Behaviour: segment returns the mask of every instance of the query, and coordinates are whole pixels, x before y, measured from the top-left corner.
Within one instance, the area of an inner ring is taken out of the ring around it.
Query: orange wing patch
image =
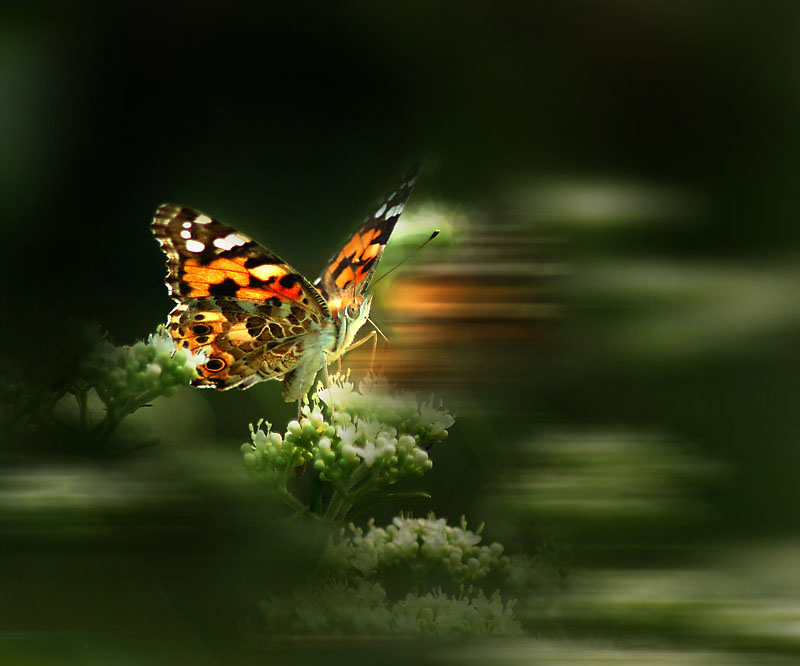
[[[244,287],[249,284],[250,278],[244,266],[245,257],[238,257],[234,259],[220,258],[213,260],[209,265],[203,265],[196,259],[190,258],[185,261],[183,268],[184,270],[182,280],[191,289],[185,295],[189,298],[197,298],[210,296],[210,286],[224,283],[226,279],[230,279],[238,285]]]
[[[201,298],[213,296],[226,296],[244,300],[264,301],[276,297],[281,301],[301,302],[305,305],[310,302],[304,296],[299,276],[288,271],[286,267],[272,264],[260,264],[250,268],[246,265],[253,260],[245,257],[236,257],[232,259],[222,257],[205,264],[194,258],[187,258],[183,264],[182,293],[187,298]]]
[[[191,318],[187,318],[183,311],[176,309],[169,315],[168,327],[171,335],[178,345],[186,348],[193,352],[212,343],[217,337],[229,328],[228,319],[220,312],[211,311],[194,313]]]

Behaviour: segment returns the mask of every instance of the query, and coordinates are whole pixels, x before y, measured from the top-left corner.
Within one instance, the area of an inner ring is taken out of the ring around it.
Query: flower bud
[[[135,343],[131,349],[132,355],[138,359],[144,360],[150,355],[148,352],[148,346],[144,342],[140,341]]]
[[[175,351],[172,358],[175,364],[179,366],[184,366],[192,360],[192,355],[190,351],[184,348],[180,348]]]
[[[309,420],[312,426],[316,429],[320,429],[324,424],[324,418],[322,414],[318,411],[314,411],[309,415]]]
[[[415,445],[415,441],[413,436],[407,434],[402,436],[398,439],[397,446],[398,450],[402,451],[407,452],[413,449]]]
[[[357,453],[355,447],[349,444],[344,444],[341,449],[342,455],[345,461],[352,462],[358,458]]]
[[[268,439],[266,435],[262,430],[257,430],[254,434],[252,438],[256,450],[260,451],[264,451],[267,447],[267,443]]]
[[[149,363],[145,370],[145,377],[150,380],[157,379],[161,375],[162,371],[161,366],[155,363]]]

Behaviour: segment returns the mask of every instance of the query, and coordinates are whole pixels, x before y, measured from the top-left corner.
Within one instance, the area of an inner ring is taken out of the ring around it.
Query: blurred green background
[[[69,345],[69,331],[94,321],[118,344],[130,344],[164,321],[171,306],[163,283],[164,259],[147,227],[157,205],[168,200],[201,209],[253,236],[312,278],[349,231],[417,158],[424,160],[416,191],[383,266],[387,269],[434,226],[446,229],[441,238],[384,284],[373,314],[397,344],[387,370],[402,385],[443,398],[460,417],[423,485],[434,498],[379,510],[379,523],[401,508],[469,519],[512,551],[544,552],[573,576],[547,612],[522,604],[536,641],[497,647],[492,658],[584,663],[605,659],[642,663],[653,648],[668,663],[724,663],[790,656],[800,645],[800,512],[800,351],[800,235],[796,156],[800,150],[800,4],[793,2],[574,2],[21,3],[3,10],[0,32],[0,228],[3,240],[2,346],[7,365],[23,357],[34,377]],[[295,408],[280,402],[278,383],[263,383],[244,393],[185,392],[131,418],[118,439],[154,445],[108,462],[70,458],[69,449],[7,441],[0,492],[0,633],[8,664],[303,662],[331,649],[307,644],[254,655],[240,646],[240,625],[266,594],[290,586],[312,568],[323,534],[286,517],[247,476],[237,450],[252,420],[287,421]],[[366,659],[359,645],[334,652],[343,660]],[[428,659],[469,659],[470,655],[447,650]]]

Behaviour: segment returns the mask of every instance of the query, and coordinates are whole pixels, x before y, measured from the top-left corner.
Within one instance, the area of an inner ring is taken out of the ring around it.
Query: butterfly
[[[354,340],[369,316],[373,294],[367,289],[390,236],[410,196],[418,171],[416,164],[391,193],[379,202],[339,251],[334,254],[313,284],[286,262],[244,234],[197,210],[169,203],[159,206],[151,228],[167,258],[167,288],[176,305],[168,316],[167,329],[177,345],[193,352],[205,351],[208,360],[197,367],[198,377],[191,382],[194,386],[222,390],[247,388],[263,380],[283,380],[282,395],[287,402],[299,400],[309,392],[319,371],[365,340]]]

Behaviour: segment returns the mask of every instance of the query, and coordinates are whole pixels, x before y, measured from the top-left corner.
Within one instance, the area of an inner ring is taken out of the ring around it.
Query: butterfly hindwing
[[[188,300],[176,307],[169,316],[168,329],[177,345],[196,352],[204,348],[209,350],[209,358],[204,365],[198,367],[198,378],[193,381],[194,386],[206,386],[222,389],[247,387],[261,380],[278,379],[297,365],[302,355],[305,337],[311,333],[311,319],[301,320],[299,310],[285,312],[280,308],[249,308],[246,304],[229,299],[204,298]]]
[[[345,307],[350,302],[364,295],[390,236],[410,196],[418,172],[419,164],[415,164],[406,174],[400,184],[374,207],[357,231],[349,238],[340,251],[331,258],[319,278],[314,282],[327,300],[332,311]]]

